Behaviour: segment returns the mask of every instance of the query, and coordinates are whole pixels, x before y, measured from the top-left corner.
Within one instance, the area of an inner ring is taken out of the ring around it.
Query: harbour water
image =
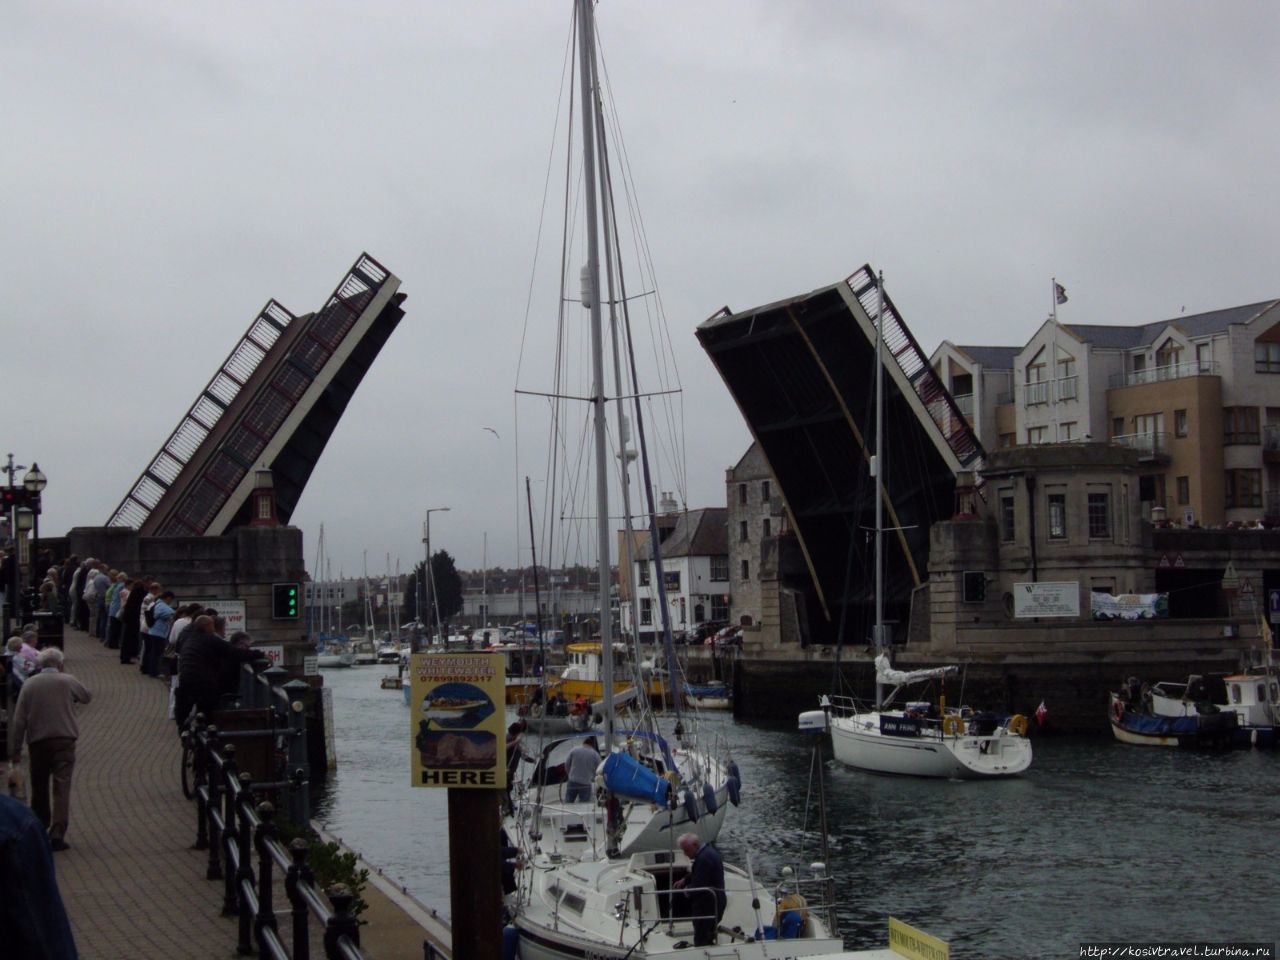
[[[898,916],[950,942],[953,957],[1075,957],[1081,941],[1275,941],[1280,927],[1280,901],[1274,884],[1280,857],[1280,754],[1247,750],[1220,757],[1115,744],[1103,739],[1053,738],[1037,741],[1035,764],[1023,777],[999,782],[926,781],[861,774],[829,762],[826,767],[831,869],[838,879],[841,930],[850,948],[884,945],[886,916]],[[449,915],[446,793],[408,785],[409,722],[400,692],[379,690],[380,666],[325,672],[332,695],[339,766],[321,801],[318,817],[335,834],[427,905]],[[816,804],[805,811],[813,740],[789,727],[740,723],[711,715],[709,723],[720,724],[743,774],[742,807],[731,810],[718,846],[730,861],[745,864],[749,853],[758,876],[776,878],[783,864],[802,865],[817,859]]]

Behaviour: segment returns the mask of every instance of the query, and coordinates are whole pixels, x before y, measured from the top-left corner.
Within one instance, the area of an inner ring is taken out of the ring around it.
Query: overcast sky
[[[478,568],[487,536],[490,565],[516,564],[517,478],[537,469],[517,460],[513,395],[570,19],[568,1],[183,4],[8,0],[0,40],[0,224],[4,450],[49,474],[43,531],[103,523],[266,300],[273,296],[297,313],[316,309],[363,249],[402,279],[407,314],[348,407],[295,513],[311,561],[322,521],[335,572],[358,573],[364,549],[372,572],[420,558],[423,509],[434,506],[431,544]],[[1064,322],[1130,324],[1278,297],[1280,7],[1262,3],[1057,3],[663,2],[605,0],[598,22],[682,386],[690,506],[724,504],[724,474],[750,442],[734,402],[695,340],[694,327],[724,304],[740,310],[837,281],[866,261],[885,272],[887,286],[920,343],[1023,344],[1047,314],[1052,275],[1068,288]],[[528,340],[550,339],[556,305],[547,301],[530,311]],[[542,378],[527,347],[520,385],[544,390]],[[519,457],[542,442],[521,439]]]

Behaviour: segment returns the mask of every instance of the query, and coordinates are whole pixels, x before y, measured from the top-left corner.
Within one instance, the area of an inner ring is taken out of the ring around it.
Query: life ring
[[[955,714],[948,714],[942,718],[942,734],[949,736],[960,736],[964,731],[964,725],[961,717]]]
[[[1009,719],[1007,726],[1008,731],[1012,734],[1019,736],[1026,736],[1028,729],[1028,723],[1026,715],[1016,714]]]
[[[1123,702],[1117,698],[1113,702],[1113,715],[1114,721],[1119,725],[1122,721],[1125,713]]]

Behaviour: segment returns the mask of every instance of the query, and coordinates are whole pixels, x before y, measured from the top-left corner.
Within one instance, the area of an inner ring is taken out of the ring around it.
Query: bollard
[[[269,848],[276,835],[274,823],[275,808],[270,802],[264,801],[257,805],[257,813],[260,821],[255,834],[255,847],[258,858],[258,877],[257,881],[258,909],[254,932],[260,955],[265,955],[263,949],[263,932],[265,928],[277,929],[277,922],[273,905],[273,861]]]
[[[309,912],[307,904],[299,889],[301,884],[313,885],[314,877],[307,861],[309,846],[305,839],[295,838],[289,843],[289,850],[292,860],[286,876],[286,890],[291,906],[293,960],[309,960]]]
[[[359,924],[350,910],[355,897],[345,884],[336,884],[325,891],[333,907],[333,913],[327,922],[324,937],[325,956],[331,960],[340,960],[342,955],[338,947],[338,941],[344,935],[353,946],[359,947]]]
[[[253,954],[251,909],[245,887],[252,884],[254,878],[252,857],[253,853],[252,834],[250,813],[253,808],[253,799],[250,773],[241,771],[238,776],[240,791],[235,804],[237,823],[237,844],[238,862],[235,880],[237,914],[239,918],[237,952],[241,955]]]
[[[289,791],[289,817],[295,828],[305,830],[310,820],[309,785],[310,775],[306,735],[305,695],[310,694],[310,686],[303,680],[291,680],[280,688],[287,694],[289,706],[288,719],[289,731],[288,762],[294,784]]]

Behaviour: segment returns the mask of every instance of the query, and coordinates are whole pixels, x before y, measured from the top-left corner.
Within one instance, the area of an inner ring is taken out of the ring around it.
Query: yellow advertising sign
[[[949,960],[949,944],[890,916],[888,923],[890,949],[895,953],[912,960]]]
[[[410,667],[411,782],[414,787],[501,788],[506,786],[505,747],[505,661],[501,653],[439,653],[412,655]]]

